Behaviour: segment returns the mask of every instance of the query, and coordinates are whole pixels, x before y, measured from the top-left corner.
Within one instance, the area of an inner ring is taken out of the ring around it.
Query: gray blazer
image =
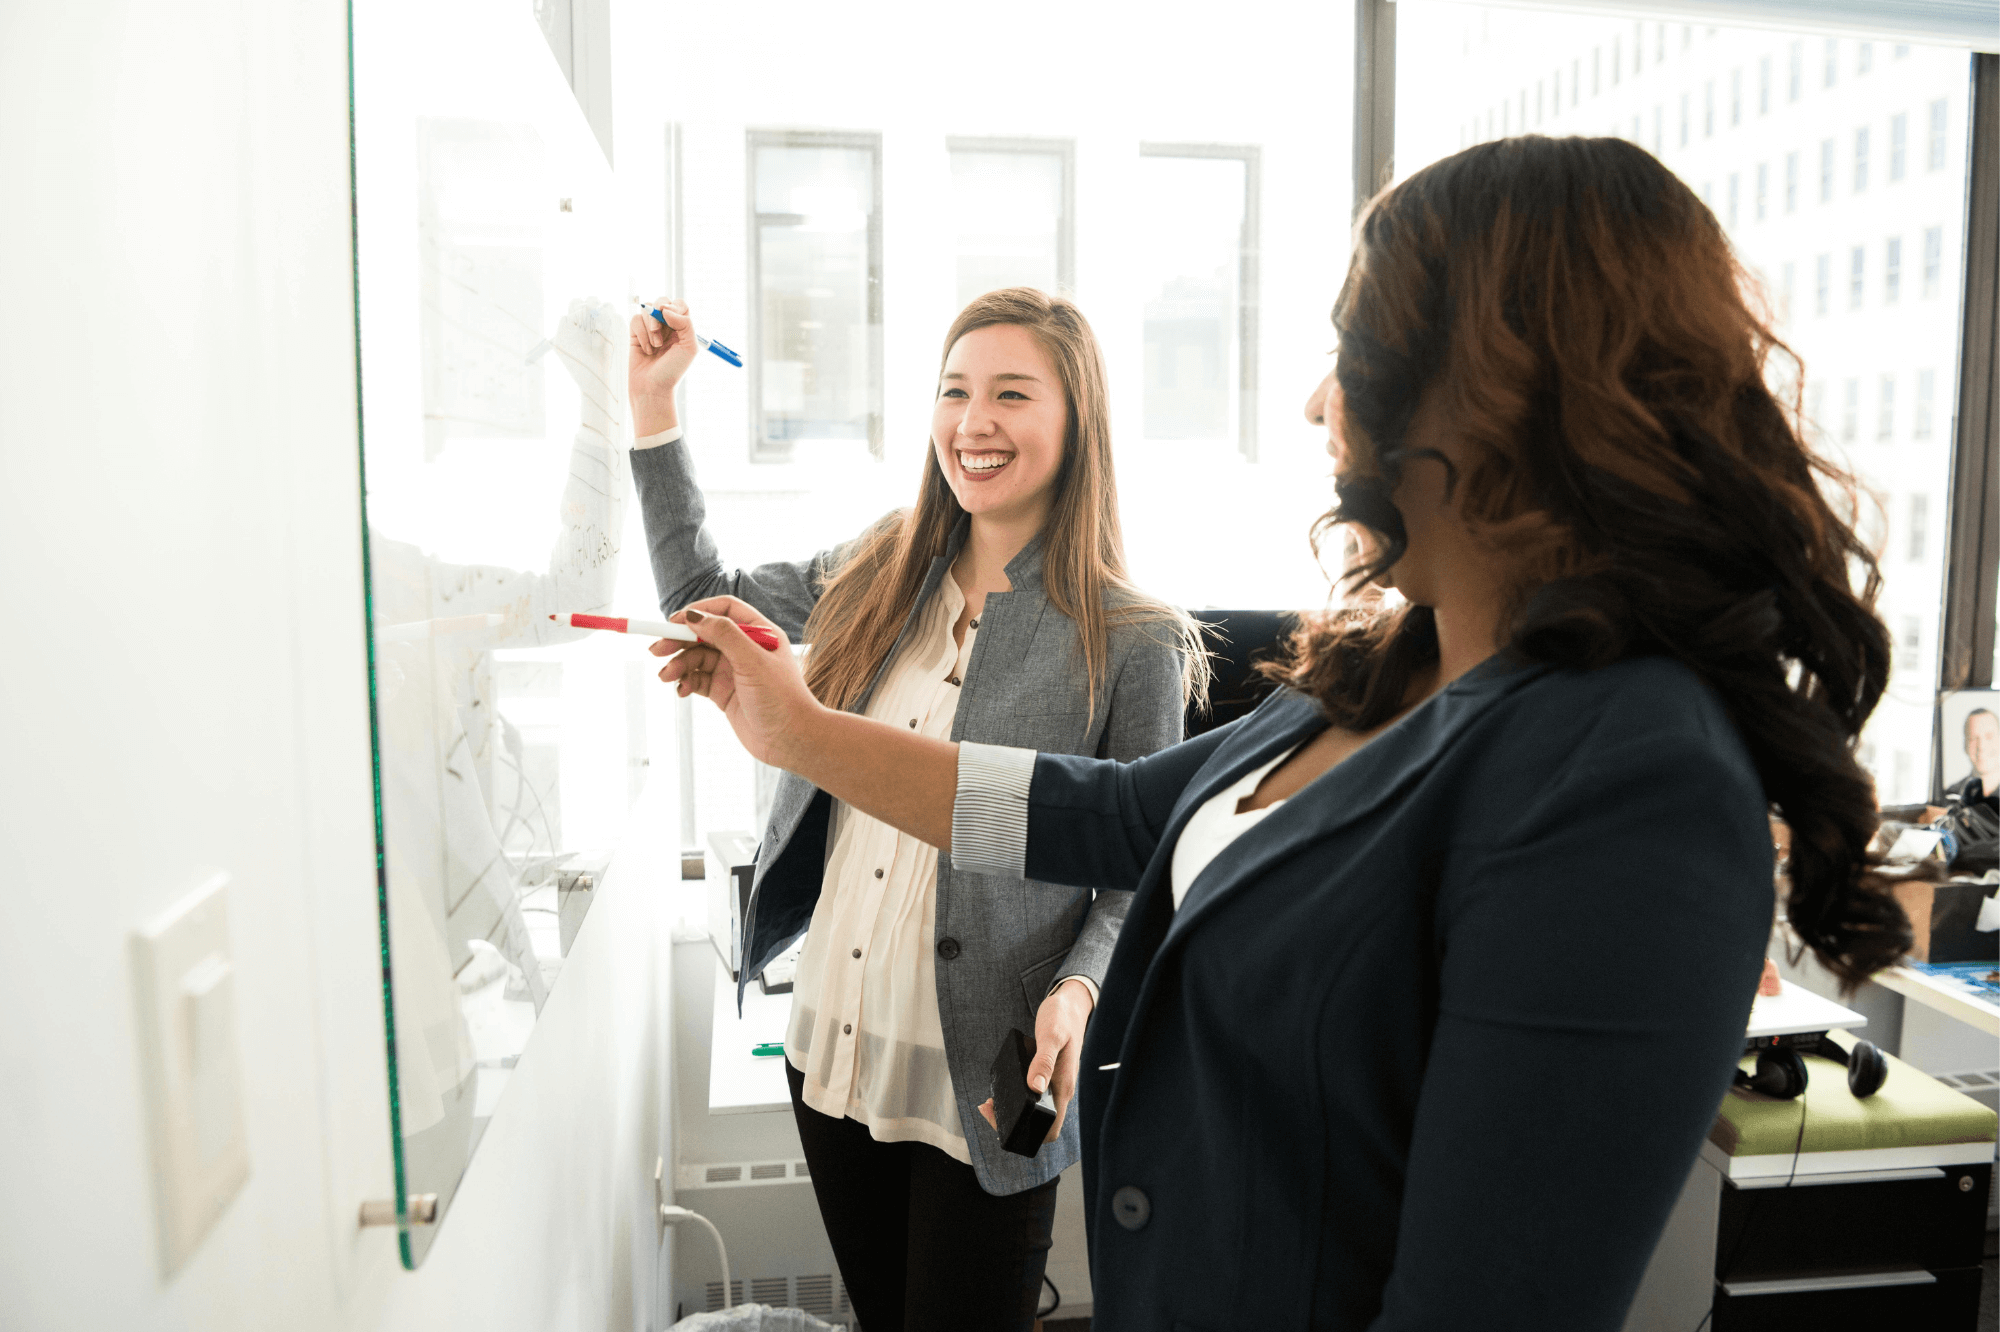
[[[971,1158],[982,1188],[1004,1196],[1047,1182],[1079,1157],[1078,1114],[1069,1114],[1061,1137],[1030,1159],[1006,1153],[975,1108],[988,1097],[992,1062],[1009,1027],[1032,1033],[1035,1011],[1055,982],[1075,974],[1100,985],[1132,896],[1128,890],[1098,891],[957,869],[943,852],[938,860],[935,948],[939,1010],[947,1061]],[[1041,542],[1038,536],[1005,569],[1013,591],[987,595],[951,738],[1130,762],[1183,738],[1182,653],[1161,627],[1115,628],[1095,710],[1090,709],[1076,624],[1052,606],[1043,592]],[[669,614],[705,596],[732,595],[757,608],[797,641],[841,550],[745,570],[725,569],[704,526],[705,505],[684,440],[631,453],[661,609]],[[763,834],[745,923],[743,985],[807,930],[820,890],[828,847],[830,797],[788,772],[780,780]],[[936,559],[895,645],[899,648],[966,539],[962,522],[945,557]],[[851,710],[864,712],[875,682]]]

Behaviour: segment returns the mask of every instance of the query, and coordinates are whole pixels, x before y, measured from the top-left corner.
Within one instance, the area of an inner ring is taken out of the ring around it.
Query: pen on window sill
[[[697,332],[694,336],[698,348],[709,351],[730,365],[740,368],[743,364],[740,355],[725,345]],[[638,302],[648,315],[663,325],[667,323],[660,309],[643,302]]]

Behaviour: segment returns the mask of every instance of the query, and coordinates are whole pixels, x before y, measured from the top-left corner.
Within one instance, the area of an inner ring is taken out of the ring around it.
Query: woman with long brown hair
[[[1340,502],[1327,521],[1364,532],[1358,579],[1398,590],[1308,619],[1272,672],[1284,686],[1253,716],[1133,764],[933,742],[826,712],[733,625],[755,612],[723,600],[688,613],[704,640],[671,675],[716,700],[749,748],[971,862],[1018,865],[1034,879],[1137,889],[1085,1047],[1081,1097],[1097,1328],[1616,1329],[1731,1077],[1773,919],[1772,814],[1790,824],[1789,920],[1804,941],[1849,984],[1897,958],[1908,926],[1866,850],[1875,821],[1869,781],[1851,752],[1889,669],[1872,558],[1826,493],[1849,487],[1804,441],[1797,410],[1769,387],[1782,346],[1760,318],[1717,220],[1658,160],[1623,140],[1525,137],[1468,148],[1384,192],[1366,209],[1335,316],[1339,361],[1307,411],[1328,424]]]
[[[704,505],[674,411],[674,389],[697,350],[685,305],[633,320],[629,383],[637,440],[632,461],[663,609],[725,594],[756,602],[794,640],[808,644],[803,680],[820,704],[927,736],[1131,761],[1181,739],[1185,703],[1202,663],[1188,617],[1138,592],[1125,577],[1101,350],[1072,302],[1020,287],[982,295],[957,316],[946,335],[931,434],[916,505],[888,516],[848,545],[802,562],[726,570],[703,526]],[[1058,1174],[1079,1155],[1078,1126],[1065,1112],[1034,1157],[1011,1154],[976,1114],[1005,1033],[1033,1030],[1038,1048],[1029,1076],[1067,1111],[1084,1031],[1131,892],[1030,882],[1017,873],[971,870],[788,773],[775,794],[743,927],[741,988],[805,931],[785,1052],[795,1114],[821,1212],[855,1310],[870,1332],[946,1327],[1018,1331],[1032,1320],[1050,1242]]]

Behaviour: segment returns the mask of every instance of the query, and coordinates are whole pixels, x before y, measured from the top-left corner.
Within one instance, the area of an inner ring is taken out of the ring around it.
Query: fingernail
[[[706,613],[690,608],[685,613],[687,621],[691,623],[697,623],[707,619]]]

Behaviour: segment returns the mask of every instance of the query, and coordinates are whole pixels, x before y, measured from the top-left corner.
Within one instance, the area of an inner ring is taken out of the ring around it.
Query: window
[[[1844,401],[1840,437],[1844,442],[1852,442],[1858,438],[1860,407],[1860,379],[1851,377],[1844,382]]]
[[[1562,108],[1560,67],[1558,67],[1551,76],[1551,116],[1559,116]]]
[[[1885,304],[1894,304],[1898,301],[1900,292],[1900,273],[1901,241],[1900,237],[1892,237],[1885,242],[1884,253],[1884,289],[1883,298]]]
[[[1794,40],[1789,47],[1788,101],[1797,102],[1802,97],[1803,77],[1803,58],[1804,42]]]
[[[1918,372],[1913,407],[1912,437],[1916,439],[1929,439],[1932,433],[1932,409],[1935,381],[1934,370],[1925,369]]]
[[[1147,441],[1196,441],[1226,444],[1255,457],[1254,419],[1258,150],[1200,145],[1142,145],[1138,181],[1143,204],[1138,214],[1155,220],[1136,241],[1143,274],[1143,430]]]
[[[1835,162],[1835,142],[1831,138],[1822,141],[1820,159],[1820,201],[1824,203],[1832,201],[1834,190]]]
[[[1630,124],[1630,141],[1636,145],[1642,144],[1642,121],[1640,116],[1636,114],[1632,118]]]
[[[1825,53],[1823,87],[1833,87],[1837,81],[1838,58],[1838,39],[1828,38],[1825,42]]]
[[[1535,86],[1535,124],[1539,126],[1543,122],[1544,110],[1544,85],[1539,79]]]
[[[1621,39],[1614,36],[1612,48],[1611,82],[1614,87],[1619,85],[1621,80],[1622,66]]]
[[[1906,173],[1907,115],[1899,113],[1890,120],[1890,149],[1888,179],[1892,182],[1901,181]]]
[[[1815,315],[1824,316],[1830,311],[1831,255],[1823,254],[1816,257],[1816,284]]]
[[[1877,440],[1886,442],[1893,438],[1894,414],[1895,377],[1891,375],[1883,375],[1879,381],[1878,401]]]
[[[1738,173],[1732,172],[1728,178],[1727,226],[1732,230],[1738,225],[1739,211],[1740,178]]]
[[[1656,25],[1656,64],[1664,61],[1666,57],[1666,25],[1663,21]]]
[[[957,297],[960,307],[983,293],[1009,286],[1030,286],[1053,294],[1074,288],[1073,198],[1074,186],[1073,145],[1068,141],[948,138],[952,186]]]
[[[1653,113],[1653,151],[1656,157],[1662,155],[1664,147],[1663,125],[1664,119],[1664,108],[1656,104]]]
[[[1867,188],[1869,147],[1869,129],[1865,128],[1856,129],[1854,139],[1853,188],[1855,192],[1862,192]]]
[[[753,252],[750,273],[756,354],[752,361],[753,459],[767,462],[790,461],[797,450],[850,441],[861,442],[877,457],[882,451],[880,135],[750,131]]]
[[[1742,69],[1732,70],[1730,77],[1730,126],[1735,127],[1742,123]]]
[[[1591,83],[1591,93],[1594,97],[1601,92],[1602,84],[1602,55],[1601,48],[1594,48],[1592,55],[1593,73]]]
[[[1572,71],[1572,107],[1579,106],[1582,94],[1582,83],[1580,75],[1581,61],[1580,56],[1573,60]]]
[[[1759,63],[1758,104],[1758,112],[1760,116],[1769,113],[1771,106],[1772,78],[1772,58],[1768,54],[1761,57]]]
[[[1900,60],[1906,57],[1909,53],[1911,48],[1909,44],[1896,44],[1893,49],[1893,58]]]
[[[1704,137],[1712,137],[1715,130],[1715,85],[1713,79],[1704,83]]]
[[[1921,663],[1923,621],[1920,616],[1906,615],[1901,619],[1902,631],[1897,640],[1897,669],[1913,672]],[[1908,762],[1907,756],[1898,751],[1899,768]],[[1907,786],[1907,774],[1899,774],[1903,776],[1903,784]]]
[[[1680,97],[1679,138],[1679,146],[1684,148],[1688,146],[1690,139],[1690,94],[1683,92]]]
[[[1942,247],[1942,227],[1931,227],[1924,232],[1924,255],[1923,298],[1934,299],[1939,295],[1941,282]]]
[[[1925,558],[1928,533],[1928,496],[1921,494],[1912,494],[1908,499],[1908,520],[1906,526],[1906,558],[1911,562],[1920,562]]]
[[[1785,199],[1784,210],[1787,214],[1797,211],[1800,157],[1797,151],[1787,153],[1785,161]]]
[[[1946,155],[1946,124],[1947,102],[1940,98],[1929,105],[1929,130],[1927,170],[1940,170],[1944,167]]]
[[[1781,317],[1788,322],[1791,316],[1795,286],[1795,262],[1788,260],[1782,264],[1782,279],[1781,292],[1782,306]]]
[[[1872,42],[1868,41],[1859,42],[1857,57],[1857,73],[1865,74],[1871,71],[1873,53]]]
[[[1865,247],[1857,245],[1851,248],[1849,294],[1851,309],[1859,309],[1863,303],[1865,263]]]
[[[1767,216],[1767,202],[1769,169],[1768,164],[1759,162],[1756,169],[1755,202],[1755,219],[1761,223]]]

